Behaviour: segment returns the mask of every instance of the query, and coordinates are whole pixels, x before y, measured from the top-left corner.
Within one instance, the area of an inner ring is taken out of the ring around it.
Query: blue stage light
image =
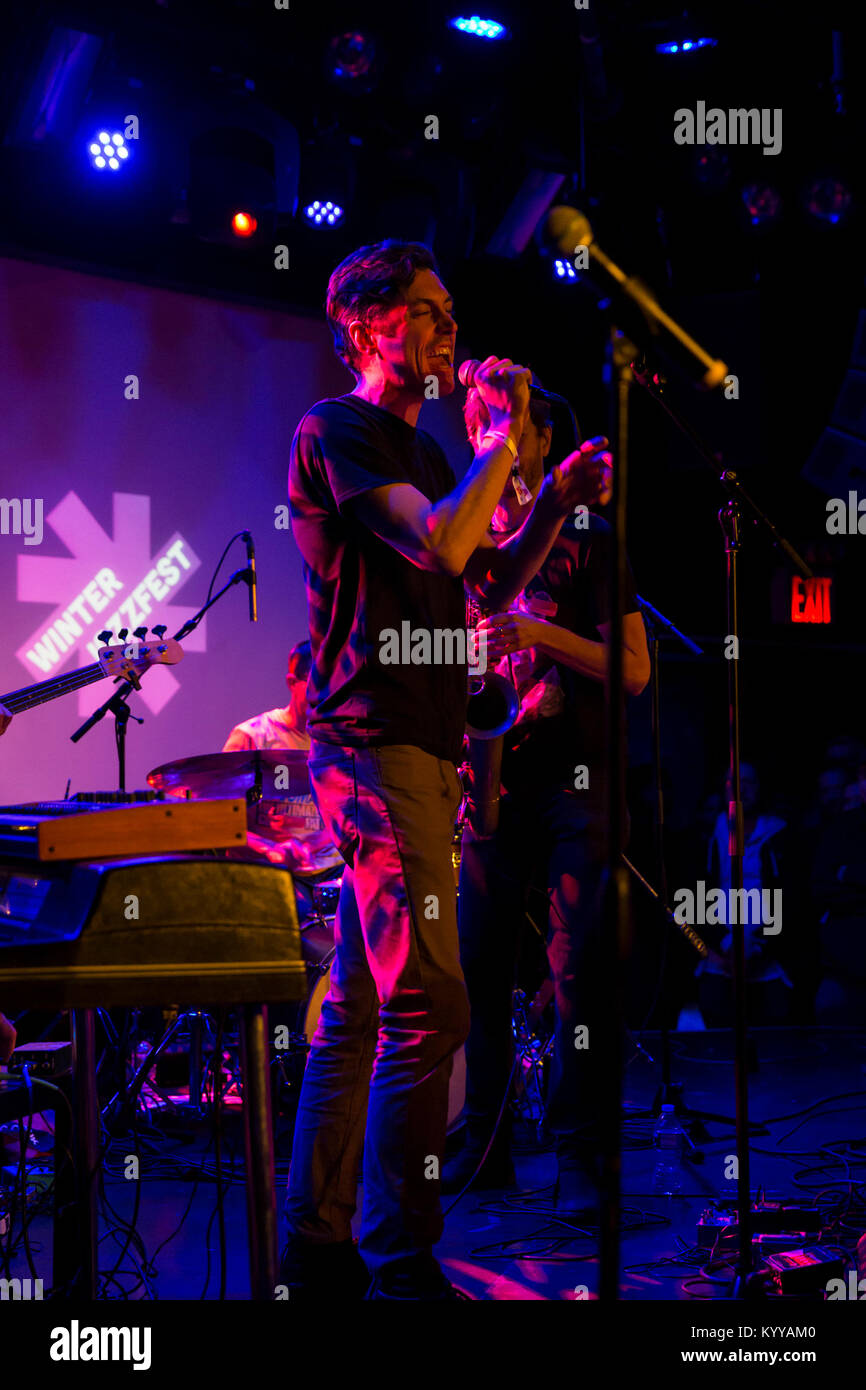
[[[334,225],[342,219],[344,209],[330,200],[323,202],[316,200],[306,206],[305,215],[308,221],[315,225]]]
[[[506,35],[506,27],[497,21],[490,19],[484,19],[477,15],[469,17],[456,17],[450,21],[451,26],[464,33],[487,39],[499,39]]]
[[[577,273],[571,261],[561,258],[554,259],[554,272],[557,278],[561,279],[574,281],[578,279]]]
[[[716,46],[718,41],[714,38],[704,38],[680,40],[676,42],[672,41],[664,42],[655,45],[655,52],[662,54],[676,54]]]
[[[129,158],[129,147],[125,144],[123,135],[119,133],[111,134],[103,129],[88,143],[88,150],[93,166],[101,170],[107,167],[115,171],[121,167],[121,163]]]

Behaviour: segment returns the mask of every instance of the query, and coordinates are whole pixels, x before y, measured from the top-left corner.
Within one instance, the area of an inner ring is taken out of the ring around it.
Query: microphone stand
[[[626,830],[625,774],[625,709],[624,702],[622,632],[627,573],[626,522],[628,481],[629,405],[635,345],[613,324],[610,349],[616,384],[612,407],[616,465],[613,472],[613,543],[610,560],[611,612],[612,639],[609,646],[606,712],[607,878],[601,937],[602,978],[609,982],[605,1013],[610,1022],[604,1042],[607,1074],[599,1120],[602,1167],[600,1199],[599,1299],[615,1301],[619,1293],[620,1178],[623,1041],[622,978],[631,947],[630,876],[622,857]]]
[[[606,688],[607,850],[607,888],[602,935],[603,972],[610,980],[606,1016],[612,1021],[606,1041],[610,1056],[600,1122],[603,1163],[599,1260],[599,1298],[612,1300],[618,1297],[620,1126],[622,1091],[622,976],[631,945],[630,877],[622,856],[627,823],[625,796],[625,731],[622,636],[624,599],[627,579],[626,523],[628,480],[629,404],[638,349],[618,324],[634,325],[634,333],[642,339],[662,337],[701,370],[703,385],[709,389],[725,380],[727,366],[709,354],[663,310],[650,292],[611,261],[596,244],[588,221],[573,208],[553,209],[549,221],[550,232],[561,251],[586,246],[589,257],[614,282],[615,298],[611,300],[611,359],[615,389],[611,413],[616,465],[613,472],[613,540],[610,569],[611,599],[611,630]]]
[[[668,888],[664,847],[664,798],[661,762],[659,643],[662,630],[669,633],[695,654],[701,654],[701,649],[681,632],[654,607],[638,595],[637,599],[650,639],[651,673],[651,715],[655,795],[653,811],[654,845],[659,899],[664,909],[669,910]],[[674,1095],[671,1078],[670,1037],[666,1015],[662,1016],[662,1085],[653,1102],[653,1115],[659,1115],[663,1104],[675,1103],[680,1114],[682,1103],[682,1085],[678,1086]],[[668,940],[665,936],[664,952],[666,957]]]
[[[639,594],[637,598],[650,638],[651,672],[651,714],[655,795],[653,812],[654,840],[658,893],[661,904],[666,911],[670,912],[664,846],[664,798],[661,763],[660,698],[660,678],[659,655],[660,634],[664,631],[679,641],[694,654],[701,655],[703,651]],[[663,1104],[675,1103],[678,1113],[682,1113],[682,1085],[677,1085],[675,1094],[671,1079],[670,1036],[666,1016],[662,1017],[662,1085],[653,1102],[653,1114],[659,1115]]]
[[[681,644],[694,655],[703,655],[703,650],[642,596],[636,595],[649,634],[651,661],[651,719],[653,742],[654,796],[653,819],[657,890],[653,888],[626,857],[625,862],[632,873],[657,903],[667,920],[683,932],[683,926],[676,921],[668,900],[668,888],[664,844],[664,798],[662,772],[660,716],[660,674],[659,647],[662,636],[668,636]],[[708,1137],[703,1121],[710,1120],[731,1126],[735,1124],[734,1117],[690,1108],[684,1102],[684,1087],[682,1082],[673,1082],[671,1073],[670,1031],[665,1014],[661,1026],[662,1078],[650,1111],[642,1112],[658,1118],[663,1104],[673,1104],[679,1117],[693,1126],[692,1138],[704,1140]],[[708,954],[706,946],[695,931],[684,932],[703,959]]]
[[[617,970],[608,1005],[619,1003],[619,973],[628,944],[628,871],[622,863],[620,834],[624,825],[624,744],[622,726],[622,602],[624,593],[629,389],[634,380],[652,395],[695,446],[701,458],[716,472],[718,461],[697,433],[661,397],[661,377],[651,374],[636,349],[615,327],[611,328],[616,386],[615,434],[617,453],[613,492],[615,521],[611,574],[612,635],[607,683],[608,851],[609,888],[614,894],[612,915],[616,939],[616,960],[608,949],[604,965]],[[588,220],[574,208],[552,209],[547,226],[554,242],[565,254],[584,246],[590,259],[614,284],[611,319],[628,322],[643,346],[686,359],[692,371],[701,368],[700,380],[707,390],[723,384],[728,375],[726,364],[713,357],[659,306],[653,295],[635,278],[629,276],[597,247]],[[733,800],[728,804],[732,889],[742,890],[744,829],[740,790],[740,752],[738,658],[737,560],[741,543],[741,507],[746,506],[805,577],[813,577],[802,559],[748,495],[733,472],[724,471],[720,480],[730,499],[718,516],[724,532],[727,561],[728,638],[734,640],[729,659],[729,758]],[[736,923],[734,965],[739,1254],[733,1297],[746,1297],[752,1270],[748,1135],[746,996],[744,923]],[[600,1297],[616,1297],[618,1174],[611,1169],[618,1161],[619,1133],[614,1134],[612,1108],[604,1108],[602,1134],[605,1168],[602,1196],[602,1229],[600,1247]],[[622,1091],[621,1069],[621,1041],[616,1023],[610,1031],[618,1034],[608,1074],[618,1105]],[[610,932],[602,932],[606,949]]]
[[[732,798],[728,807],[729,843],[732,901],[743,903],[744,827],[740,780],[740,700],[738,670],[739,645],[738,560],[743,543],[742,512],[744,508],[769,531],[771,537],[805,578],[813,577],[810,568],[745,490],[734,472],[725,469],[718,478],[729,497],[719,514],[726,556],[728,676],[728,743]],[[738,1256],[733,1297],[743,1299],[758,1290],[753,1280],[753,1260],[751,1242],[751,1211],[747,1058],[748,1036],[746,998],[745,923],[728,921],[734,945],[733,973],[737,1172]],[[663,397],[664,378],[642,363],[632,363],[633,378],[659,405],[694,446],[703,462],[717,475],[719,460],[701,437]]]
[[[144,720],[133,715],[125,699],[134,690],[140,690],[140,679],[137,675],[134,680],[124,679],[113,694],[89,716],[85,722],[70,736],[71,741],[78,742],[110,711],[115,716],[115,731],[118,761],[118,787],[120,792],[125,792],[125,741],[128,721],[131,717],[141,724]],[[254,572],[248,567],[234,573],[222,588],[173,634],[173,640],[181,641],[198,626],[206,613],[231,587],[240,582],[245,582],[252,587]]]

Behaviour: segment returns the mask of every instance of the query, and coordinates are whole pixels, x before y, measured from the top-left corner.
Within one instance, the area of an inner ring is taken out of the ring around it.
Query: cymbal
[[[148,773],[147,781],[150,786],[177,798],[199,799],[217,797],[244,797],[247,791],[255,787],[259,776],[262,800],[284,802],[289,798],[310,795],[310,782],[306,751],[285,749],[237,750],[194,756],[164,764]]]

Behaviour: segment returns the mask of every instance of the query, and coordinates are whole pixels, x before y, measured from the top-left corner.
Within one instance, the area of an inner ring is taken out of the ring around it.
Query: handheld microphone
[[[458,369],[458,379],[461,385],[467,388],[473,387],[478,369],[483,365],[479,359],[465,359]],[[555,394],[534,385],[530,385],[530,394],[539,398],[551,401],[556,401],[562,399]]]
[[[249,613],[250,621],[258,622],[257,601],[257,579],[254,542],[251,533],[246,531],[241,534],[245,544],[247,557],[247,563],[249,571],[248,585],[249,593]]]

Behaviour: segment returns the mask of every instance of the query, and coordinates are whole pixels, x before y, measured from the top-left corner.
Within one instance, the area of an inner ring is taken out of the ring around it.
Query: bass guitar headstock
[[[132,640],[128,640],[129,632],[125,627],[117,632],[118,645],[105,645],[98,650],[96,658],[104,674],[109,677],[127,679],[137,689],[140,675],[156,664],[175,665],[183,658],[183,649],[175,639],[165,639],[166,626],[160,624],[151,629],[152,637],[147,641],[147,627],[135,628]],[[97,635],[101,642],[110,643],[115,634],[105,629]]]

